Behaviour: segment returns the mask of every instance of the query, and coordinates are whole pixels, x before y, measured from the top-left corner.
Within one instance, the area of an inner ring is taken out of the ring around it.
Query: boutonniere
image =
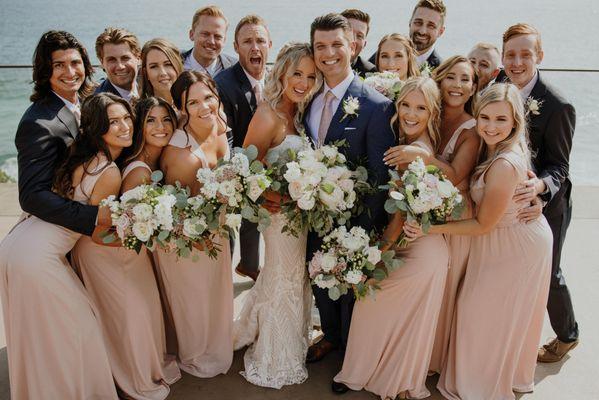
[[[540,115],[540,109],[543,103],[543,101],[539,101],[529,96],[525,102],[526,114]]]
[[[359,112],[360,104],[358,99],[352,96],[348,96],[343,102],[343,108],[344,114],[340,121],[341,123],[346,117],[355,118],[359,116]]]
[[[434,69],[426,60],[424,63],[420,65],[420,75],[424,77],[431,77],[432,73]]]

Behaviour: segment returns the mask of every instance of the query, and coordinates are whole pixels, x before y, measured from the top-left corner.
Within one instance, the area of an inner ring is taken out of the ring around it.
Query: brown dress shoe
[[[576,347],[579,342],[578,340],[569,343],[563,342],[556,338],[554,338],[549,342],[541,347],[538,351],[537,361],[544,363],[551,363],[560,361],[569,351]]]
[[[329,353],[337,348],[334,344],[324,339],[322,339],[317,343],[310,346],[307,353],[306,360],[307,363],[313,363],[321,360]]]
[[[244,277],[248,277],[255,281],[257,280],[259,273],[259,271],[252,271],[245,269],[243,265],[241,264],[237,264],[239,265],[235,268],[235,272],[239,275],[243,276]]]

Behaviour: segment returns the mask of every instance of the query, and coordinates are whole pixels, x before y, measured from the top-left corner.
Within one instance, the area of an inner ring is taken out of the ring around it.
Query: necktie
[[[335,95],[330,90],[325,93],[324,105],[322,113],[318,131],[318,147],[323,146],[332,118],[333,114],[332,109],[332,102],[334,98],[335,100]]]
[[[73,108],[72,112],[76,118],[77,124],[79,127],[81,120],[81,111],[79,106],[78,105]]]
[[[256,103],[257,105],[261,103],[263,101],[262,92],[262,86],[260,82],[258,82],[253,88],[254,93],[256,98]]]

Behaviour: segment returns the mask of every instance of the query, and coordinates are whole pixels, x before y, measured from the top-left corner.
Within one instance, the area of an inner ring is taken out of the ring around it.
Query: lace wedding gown
[[[244,356],[245,371],[240,372],[248,381],[256,385],[280,389],[284,385],[299,384],[305,381],[308,377],[305,361],[309,340],[309,331],[311,318],[312,296],[306,266],[306,251],[307,233],[301,233],[298,238],[280,231],[287,222],[282,214],[273,214],[271,218],[271,224],[263,234],[265,242],[265,263],[255,284],[248,294],[239,316],[234,323],[235,350],[250,345]],[[298,150],[304,146],[304,139],[296,135],[287,135],[283,142],[268,151],[266,160],[276,159],[278,155],[290,149]]]

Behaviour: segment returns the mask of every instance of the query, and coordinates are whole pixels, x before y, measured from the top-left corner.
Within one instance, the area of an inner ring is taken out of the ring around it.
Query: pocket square
[[[344,130],[346,131],[351,130],[355,130],[358,128],[354,127],[345,127]]]

